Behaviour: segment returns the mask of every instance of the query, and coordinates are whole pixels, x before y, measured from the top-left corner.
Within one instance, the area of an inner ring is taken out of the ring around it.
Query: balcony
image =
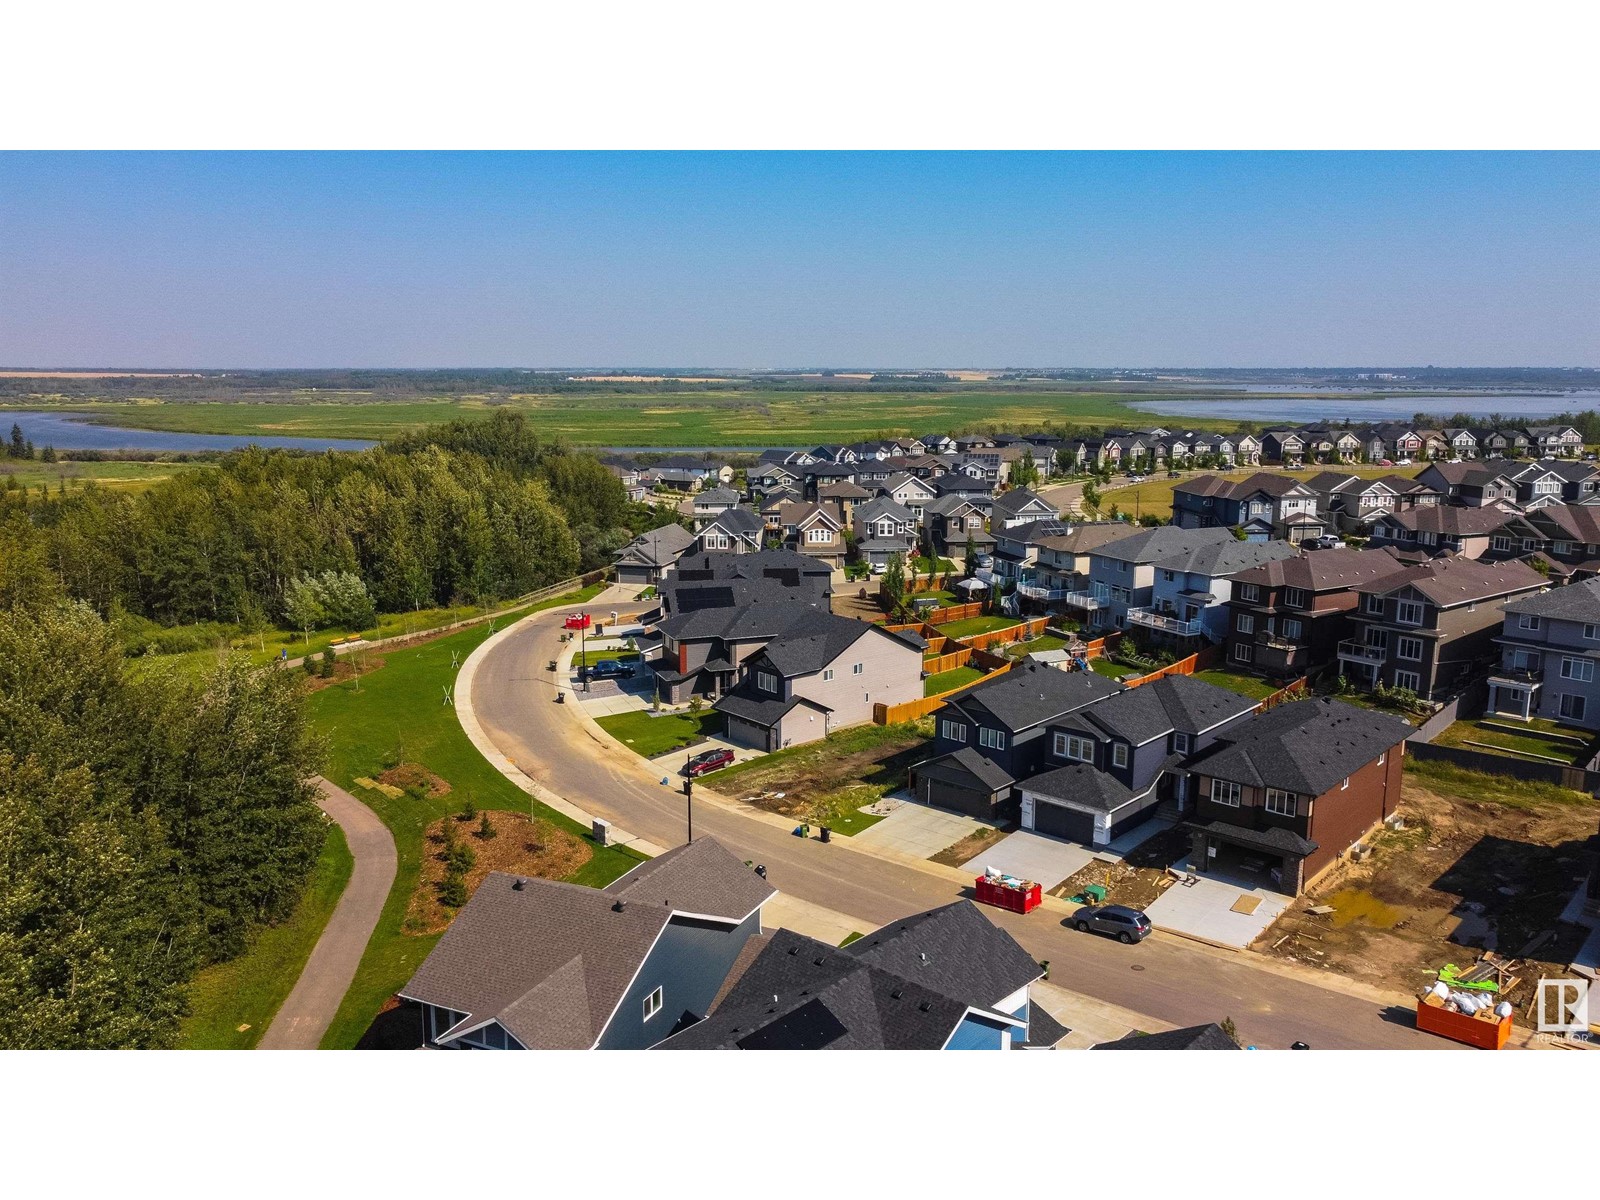
[[[1492,671],[1488,677],[1488,682],[1513,687],[1538,687],[1542,682],[1542,670],[1537,668],[1511,667]]]
[[[1066,591],[1058,598],[1066,604],[1092,611],[1105,607],[1106,601],[1091,591]]]
[[[1203,630],[1203,622],[1198,618],[1185,621],[1151,608],[1130,608],[1126,614],[1128,622],[1146,627],[1175,636],[1183,637],[1200,635]]]
[[[1034,583],[1018,583],[1016,592],[1026,598],[1042,601],[1059,601],[1064,600],[1071,594],[1067,588],[1042,586]]]
[[[1256,644],[1287,652],[1293,652],[1302,648],[1300,643],[1285,638],[1275,633],[1259,632],[1255,638]]]
[[[1382,663],[1387,657],[1387,647],[1370,645],[1358,640],[1346,640],[1338,643],[1337,654],[1340,659],[1348,659],[1371,664]]]

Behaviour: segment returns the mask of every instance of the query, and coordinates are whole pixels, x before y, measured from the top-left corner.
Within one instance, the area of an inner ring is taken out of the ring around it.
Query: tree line
[[[503,409],[486,420],[456,422],[406,435],[370,452],[311,455],[253,449],[225,456],[214,470],[184,473],[134,495],[91,486],[63,495],[0,491],[0,610],[56,596],[84,601],[101,614],[131,613],[166,626],[209,621],[255,627],[270,621],[293,625],[302,620],[303,581],[350,574],[362,582],[378,611],[395,611],[511,597],[604,564],[652,514],[628,503],[618,480],[592,455],[573,453],[533,431],[521,414]]]

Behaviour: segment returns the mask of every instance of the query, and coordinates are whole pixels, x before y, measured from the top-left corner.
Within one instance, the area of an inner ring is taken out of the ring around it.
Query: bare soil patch
[[[1464,968],[1486,949],[1529,963],[1517,973],[1524,979],[1562,973],[1587,932],[1557,919],[1586,871],[1585,843],[1595,831],[1600,805],[1576,796],[1571,803],[1522,800],[1515,805],[1438,792],[1407,777],[1401,810],[1405,827],[1368,836],[1375,853],[1367,862],[1339,867],[1287,910],[1255,943],[1258,950],[1391,988],[1415,991],[1447,962]],[[1525,1004],[1532,986],[1524,983],[1510,998]],[[1308,909],[1323,906],[1333,911],[1314,915]]]
[[[377,777],[379,781],[405,790],[420,789],[430,798],[445,796],[451,793],[452,787],[448,782],[420,764],[407,762],[386,770]]]
[[[445,824],[453,825],[457,840],[473,849],[475,861],[465,877],[469,897],[490,872],[499,871],[531,877],[559,880],[571,876],[593,857],[591,848],[581,839],[542,821],[534,821],[522,814],[505,811],[486,812],[496,836],[489,838],[480,837],[478,820],[467,821],[454,814],[434,822],[426,831],[421,871],[407,911],[405,931],[416,936],[444,931],[458,910],[441,903],[440,893],[445,877]]]
[[[721,793],[782,815],[824,823],[866,806],[905,786],[910,766],[928,755],[928,742],[915,727],[907,726],[899,737],[874,727],[842,731],[830,739],[740,767],[736,776],[707,776],[707,783]]]
[[[368,675],[384,666],[387,662],[383,656],[364,652],[357,661],[347,657],[336,658],[332,677],[324,677],[319,674],[306,676],[305,691],[310,692],[319,691],[327,687],[356,678]],[[317,665],[320,672],[320,660]]]
[[[1079,894],[1090,884],[1107,887],[1106,903],[1123,905],[1142,910],[1152,903],[1175,881],[1161,870],[1131,866],[1126,862],[1111,863],[1096,861],[1085,866],[1051,890],[1050,894],[1064,899]]]
[[[1009,823],[998,827],[983,827],[950,846],[929,857],[930,861],[948,866],[959,867],[981,854],[1013,832],[1017,826]]]

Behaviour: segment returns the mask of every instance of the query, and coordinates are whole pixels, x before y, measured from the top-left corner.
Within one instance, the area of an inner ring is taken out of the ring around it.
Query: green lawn
[[[944,623],[938,626],[939,631],[953,638],[960,638],[1007,628],[1021,623],[1018,619],[1002,616],[978,616]]]
[[[640,659],[639,651],[618,648],[586,651],[574,655],[573,664],[575,668],[590,666],[602,661],[614,660],[636,662]]]
[[[1120,680],[1125,674],[1138,674],[1137,669],[1104,657],[1098,657],[1090,661],[1090,667],[1094,672],[1115,680]]]
[[[1213,669],[1196,672],[1192,678],[1233,691],[1248,698],[1263,699],[1280,689],[1270,682],[1253,676],[1238,674],[1222,670]]]
[[[981,669],[965,666],[928,676],[925,681],[925,696],[933,696],[981,680],[985,674]]]
[[[925,557],[919,557],[911,560],[911,566],[915,573],[920,575],[937,574],[941,575],[953,572],[956,568],[954,562],[950,559],[941,557],[936,559]]]
[[[658,716],[646,711],[636,711],[600,717],[595,721],[609,733],[644,757],[651,758],[685,747],[721,730],[723,722],[722,714],[707,708],[698,713],[664,713]]]
[[[1541,736],[1542,731],[1537,725],[1521,731],[1509,731],[1520,723],[1514,719],[1491,718],[1457,721],[1433,740],[1433,744],[1487,753],[1505,753],[1511,757],[1531,756],[1540,761],[1554,760],[1569,765],[1580,765],[1592,755],[1587,744]],[[1546,721],[1551,730],[1558,728]]]
[[[438,938],[405,934],[401,924],[419,872],[426,826],[470,799],[480,810],[529,812],[587,841],[595,856],[571,881],[599,887],[643,860],[625,847],[596,847],[588,829],[530,798],[486,762],[462,731],[453,708],[442,703],[444,686],[454,686],[453,656],[462,660],[490,635],[487,623],[405,650],[386,652],[386,666],[355,681],[346,681],[309,695],[307,714],[327,743],[327,776],[365,801],[394,833],[398,855],[398,875],[354,982],[322,1044],[328,1048],[353,1047],[386,999],[409,979]],[[406,795],[393,799],[353,783],[358,776],[374,776],[397,758],[425,765],[452,785],[451,795],[422,801]],[[549,600],[525,611],[572,603],[571,595]],[[502,627],[522,612],[500,621]]]
[[[1404,757],[1404,772],[1408,781],[1418,783],[1435,792],[1497,803],[1516,808],[1532,808],[1544,803],[1576,805],[1593,805],[1593,799],[1586,793],[1563,788],[1556,784],[1476,771],[1440,761],[1425,761],[1409,754]]]
[[[302,972],[353,871],[353,860],[340,827],[330,823],[325,843],[295,912],[280,925],[262,930],[242,956],[202,971],[190,985],[190,1013],[179,1028],[179,1049],[251,1049],[256,1045]]]
[[[1020,658],[1032,653],[1042,653],[1047,651],[1064,649],[1068,643],[1066,638],[1051,634],[1045,634],[1030,641],[1020,641],[1005,648],[1005,653],[1012,658]]]

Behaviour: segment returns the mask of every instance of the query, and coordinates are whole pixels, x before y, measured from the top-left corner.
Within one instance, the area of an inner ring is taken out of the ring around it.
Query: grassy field
[[[19,485],[36,489],[43,485],[54,495],[64,482],[69,492],[91,482],[113,490],[140,491],[162,480],[184,472],[211,469],[207,462],[172,462],[112,461],[94,462],[60,461],[52,464],[39,461],[0,459],[0,487],[4,487],[8,479]]]
[[[1020,623],[1019,619],[1001,616],[978,616],[944,623],[937,627],[941,632],[954,639],[1011,627]]]
[[[290,918],[278,926],[261,931],[247,951],[238,958],[202,971],[190,985],[190,1014],[180,1026],[179,1049],[251,1049],[256,1045],[298,978],[353,872],[353,860],[340,827],[330,823],[324,846],[296,910]]]
[[[636,711],[599,717],[595,722],[609,733],[644,757],[651,758],[689,745],[719,731],[723,723],[723,715],[708,708],[698,713],[672,713],[656,716],[646,711]]]
[[[768,446],[779,429],[784,443],[849,442],[881,434],[905,434],[981,427],[1034,429],[1049,425],[1148,424],[1157,418],[1130,408],[1119,394],[993,388],[939,392],[809,392],[748,389],[660,394],[614,393],[511,396],[507,405],[529,413],[538,429],[586,445],[715,446]],[[345,395],[336,400],[220,403],[147,401],[138,403],[63,403],[46,398],[16,402],[18,407],[72,411],[105,423],[169,432],[378,439],[420,426],[493,411],[484,400],[384,401]],[[1194,427],[1233,429],[1239,422],[1193,420]]]
[[[327,744],[327,777],[356,794],[376,812],[395,836],[399,862],[396,881],[353,984],[322,1044],[329,1049],[354,1046],[386,1000],[411,976],[436,941],[436,936],[412,936],[402,928],[407,906],[418,880],[425,828],[469,799],[481,810],[526,812],[584,839],[594,855],[571,881],[598,887],[632,868],[641,858],[625,848],[595,846],[588,829],[528,797],[486,762],[462,731],[453,708],[442,704],[442,688],[454,681],[453,655],[463,659],[490,634],[486,623],[412,648],[385,653],[386,666],[361,678],[330,686],[307,697],[307,714]],[[452,785],[451,794],[422,800],[406,793],[394,799],[355,784],[357,777],[371,777],[399,761],[419,763]],[[539,607],[552,607],[572,602],[563,596]]]
[[[984,672],[976,668],[965,666],[931,675],[925,681],[925,696],[932,696],[976,682],[984,677]]]
[[[1580,765],[1591,756],[1588,738],[1577,741],[1543,735],[1568,733],[1553,722],[1534,719],[1523,729],[1515,729],[1523,723],[1514,719],[1492,718],[1457,721],[1433,740],[1433,744],[1487,753],[1504,753],[1511,757],[1530,756],[1536,760],[1555,760],[1567,765]]]
[[[1153,478],[1139,484],[1105,487],[1100,489],[1099,512],[1108,513],[1113,506],[1137,519],[1143,516],[1151,516],[1164,520],[1170,519],[1172,512],[1172,494],[1175,486],[1205,472],[1189,471],[1180,479]],[[1391,474],[1414,475],[1420,468],[1388,468],[1355,464],[1347,466],[1330,466],[1284,471],[1274,467],[1251,468],[1242,470],[1210,473],[1223,475],[1231,479],[1242,479],[1261,470],[1303,481],[1325,471],[1339,471],[1369,479]]]

